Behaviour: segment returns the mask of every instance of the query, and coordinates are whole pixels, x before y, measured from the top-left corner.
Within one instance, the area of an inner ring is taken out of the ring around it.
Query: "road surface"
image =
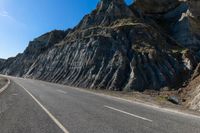
[[[40,81],[10,77],[11,83],[7,90],[0,94],[0,133],[200,133],[200,118],[182,114],[164,111],[163,110],[148,106],[144,106],[143,104],[133,103],[113,98],[97,95],[81,90],[61,85]]]

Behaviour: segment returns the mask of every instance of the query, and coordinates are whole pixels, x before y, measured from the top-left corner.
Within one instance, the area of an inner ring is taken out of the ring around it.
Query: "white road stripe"
[[[8,80],[6,84],[1,88],[0,89],[0,93],[1,93],[7,89],[10,84],[10,79],[6,79]]]
[[[66,94],[68,93],[62,90],[55,90],[58,92],[65,94]]]
[[[135,117],[149,122],[153,122],[153,120],[148,119],[137,115],[126,112],[122,110],[116,109],[116,108],[104,105],[104,107],[115,111],[121,112],[121,113]]]
[[[19,83],[16,84],[18,84],[31,96],[34,100],[46,113],[54,122],[64,133],[69,133],[69,132],[58,120],[58,119],[51,114],[50,111],[47,110],[34,96],[23,86]]]

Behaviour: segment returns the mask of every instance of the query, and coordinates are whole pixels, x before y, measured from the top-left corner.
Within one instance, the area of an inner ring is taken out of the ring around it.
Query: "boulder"
[[[175,96],[169,96],[168,98],[168,102],[169,101],[175,104],[180,104],[179,99]]]

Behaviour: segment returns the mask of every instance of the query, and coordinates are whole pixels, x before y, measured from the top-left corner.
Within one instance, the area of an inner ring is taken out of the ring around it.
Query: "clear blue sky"
[[[95,8],[99,0],[86,0],[88,1],[82,0],[0,0],[0,58],[6,58],[14,56],[18,53],[23,52],[27,46],[29,41],[30,41],[42,34],[55,29],[65,30],[65,29],[74,27],[82,18],[85,15]],[[125,0],[129,4],[133,0]]]

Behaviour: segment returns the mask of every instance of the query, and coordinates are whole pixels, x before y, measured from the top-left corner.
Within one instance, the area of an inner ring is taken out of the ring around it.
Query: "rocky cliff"
[[[193,51],[198,52],[200,51],[200,18],[199,20],[200,12],[200,1],[196,0],[136,0],[136,3],[132,5],[132,8],[136,8],[138,10],[143,13],[143,16],[147,17],[145,18],[150,18],[154,20],[158,26],[160,26],[161,30],[177,41],[179,44],[183,46],[193,50]]]
[[[141,91],[148,89],[158,90],[163,87],[167,86],[173,88],[179,87],[181,84],[189,79],[199,60],[198,54],[199,48],[199,33],[197,29],[193,30],[193,24],[190,20],[197,20],[191,14],[183,18],[181,16],[189,10],[193,11],[198,15],[198,9],[192,10],[194,6],[189,6],[189,3],[181,2],[174,0],[164,1],[166,0],[153,0],[154,4],[150,3],[149,0],[137,0],[132,6],[127,6],[123,0],[101,0],[98,4],[96,9],[84,17],[78,25],[72,29],[65,31],[53,31],[41,36],[30,42],[24,53],[20,54],[13,58],[6,60],[4,64],[0,66],[0,72],[4,74],[19,76],[38,79],[80,87],[116,90],[120,91],[127,90],[136,90]]]
[[[197,69],[196,69],[192,79],[191,80],[187,86],[183,88],[179,89],[179,93],[181,98],[182,98],[183,104],[184,105],[189,108],[191,109],[200,111],[200,74],[199,76],[200,70],[200,65],[198,65]]]
[[[1,73],[9,75],[22,76],[24,76],[25,73],[27,73],[31,66],[35,61],[38,57],[40,55],[46,52],[51,49],[54,45],[62,40],[65,36],[67,32],[63,31],[59,31],[55,30],[55,31],[50,32],[43,35],[33,40],[34,41],[29,42],[29,45],[23,53],[19,54],[15,57],[10,58],[5,61],[4,60],[4,64],[0,66],[1,72]]]

